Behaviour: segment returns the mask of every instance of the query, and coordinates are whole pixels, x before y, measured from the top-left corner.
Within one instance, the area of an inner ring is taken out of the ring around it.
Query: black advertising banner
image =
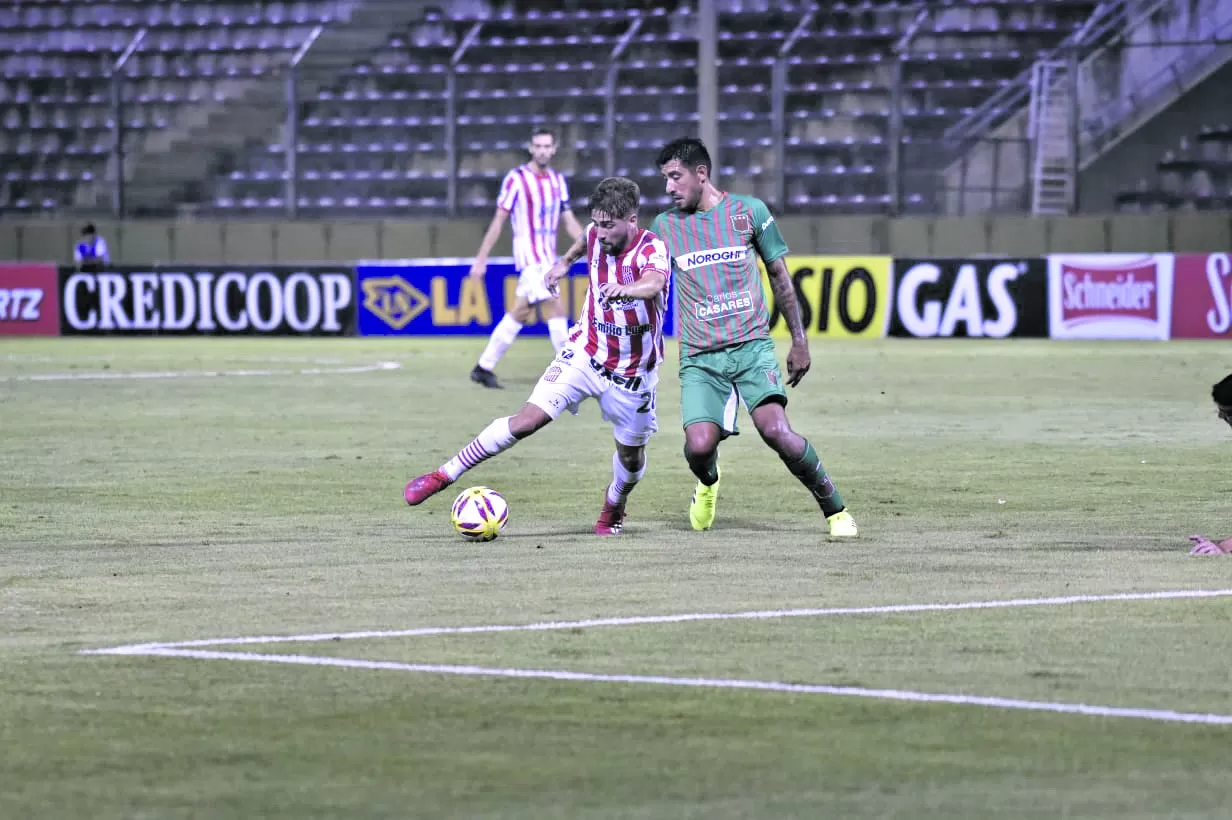
[[[1048,337],[1048,266],[1046,259],[963,258],[895,259],[894,263],[895,299],[889,330],[889,336],[920,338],[947,337],[966,338]]]
[[[60,269],[60,314],[62,335],[301,335],[332,336],[355,335],[356,306],[353,271],[339,267],[269,266],[186,266],[154,269],[123,267],[96,273],[82,273],[69,268]]]

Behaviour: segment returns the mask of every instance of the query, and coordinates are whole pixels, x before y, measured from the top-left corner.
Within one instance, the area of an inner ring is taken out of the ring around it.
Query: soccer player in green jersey
[[[833,537],[855,537],[858,529],[811,443],[791,428],[786,413],[786,386],[795,387],[810,369],[809,347],[790,275],[784,260],[789,250],[765,203],[755,197],[720,192],[709,179],[711,159],[702,141],[683,137],[664,146],[657,163],[676,207],[657,216],[651,228],[665,243],[675,271],[685,456],[698,482],[689,513],[694,530],[708,530],[713,524],[719,484],[718,447],[723,438],[736,434],[737,403],[743,401],[759,434],[818,502]],[[777,306],[785,318],[792,340],[787,359],[787,379],[783,379],[769,331],[769,316],[756,257],[764,260]]]

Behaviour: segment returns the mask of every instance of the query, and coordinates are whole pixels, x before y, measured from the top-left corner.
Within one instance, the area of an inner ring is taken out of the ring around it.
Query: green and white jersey
[[[785,256],[789,250],[766,204],[755,197],[726,193],[711,210],[686,213],[676,208],[658,215],[650,230],[663,239],[673,264],[681,354],[687,356],[752,340],[769,338],[769,316],[757,256],[768,264]]]

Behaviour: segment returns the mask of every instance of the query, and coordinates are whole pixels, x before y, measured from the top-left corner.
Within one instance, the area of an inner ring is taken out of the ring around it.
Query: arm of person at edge
[[[586,253],[586,239],[584,231],[580,231],[574,237],[574,242],[564,254],[558,258],[553,266],[545,275],[545,285],[555,296],[559,281],[566,275],[570,266]]]
[[[468,275],[472,278],[479,278],[485,276],[488,257],[499,237],[510,212],[502,207],[497,207],[483,238],[475,260],[470,269]]]
[[[1200,535],[1192,535],[1188,538],[1194,545],[1189,554],[1197,556],[1200,555],[1219,555],[1232,553],[1232,536],[1219,542],[1214,542]]]

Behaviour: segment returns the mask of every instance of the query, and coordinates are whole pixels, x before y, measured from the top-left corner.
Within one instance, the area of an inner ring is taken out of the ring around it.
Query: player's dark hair
[[[1232,373],[1213,386],[1212,391],[1212,398],[1216,404],[1226,407],[1232,407]]]
[[[95,234],[96,232],[95,226],[91,222],[85,225],[82,231],[82,235],[86,235]]]
[[[623,219],[638,212],[640,205],[640,188],[633,180],[623,177],[610,177],[601,181],[590,196],[589,203],[590,210],[603,213],[615,219]]]
[[[658,154],[657,167],[661,168],[673,160],[679,161],[681,165],[695,172],[699,166],[705,166],[708,170],[712,170],[711,158],[703,142],[699,139],[686,137],[682,137],[674,140],[665,145]]]
[[[555,132],[551,129],[545,126],[539,126],[532,131],[531,140],[539,136],[548,136],[552,138],[553,144],[557,144],[557,137]]]

